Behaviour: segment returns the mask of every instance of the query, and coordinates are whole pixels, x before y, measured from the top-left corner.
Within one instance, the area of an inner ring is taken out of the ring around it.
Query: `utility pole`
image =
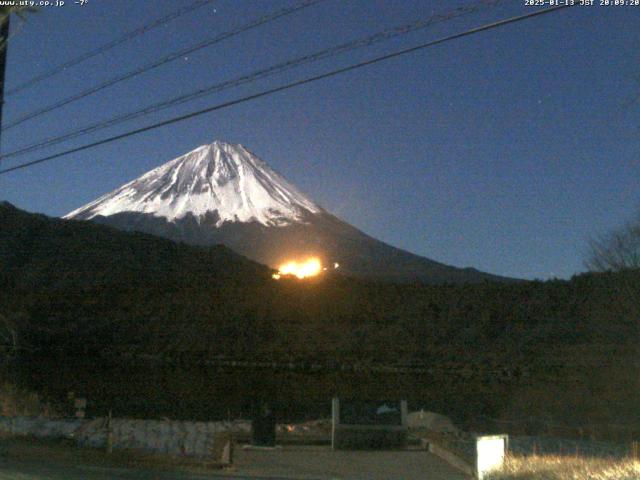
[[[10,19],[10,10],[7,8],[5,15],[2,19],[2,24],[0,28],[0,148],[1,146],[1,138],[2,116],[3,108],[4,104],[5,76],[7,56],[8,42]]]

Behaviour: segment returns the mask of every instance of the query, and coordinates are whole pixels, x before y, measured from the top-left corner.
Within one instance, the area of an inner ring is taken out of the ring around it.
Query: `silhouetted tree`
[[[607,234],[591,240],[589,246],[589,254],[586,263],[588,268],[598,271],[611,271],[620,273],[618,280],[615,284],[618,295],[618,302],[623,312],[623,316],[629,324],[635,326],[636,337],[640,339],[640,285],[637,274],[640,269],[640,211],[633,220]]]
[[[589,252],[586,264],[591,270],[602,271],[617,271],[640,268],[640,214],[638,214],[634,220],[611,232],[591,240],[589,244]]]

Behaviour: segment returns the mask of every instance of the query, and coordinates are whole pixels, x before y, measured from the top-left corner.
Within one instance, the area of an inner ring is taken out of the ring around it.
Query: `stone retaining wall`
[[[136,449],[173,455],[182,455],[204,457],[211,456],[214,449],[219,447],[214,445],[215,439],[225,432],[250,433],[250,423],[245,421],[223,422],[200,422],[157,420],[112,419],[111,424],[113,448],[120,449]],[[81,419],[52,419],[32,417],[0,417],[0,432],[18,435],[30,435],[42,438],[60,438],[75,439],[79,445],[97,448],[105,448],[107,443],[107,418],[100,418],[91,420]]]

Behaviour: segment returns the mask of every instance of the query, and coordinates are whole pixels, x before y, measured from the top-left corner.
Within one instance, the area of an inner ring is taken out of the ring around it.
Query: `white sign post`
[[[502,467],[508,448],[508,435],[491,435],[489,436],[480,436],[476,437],[476,470],[478,479],[483,480],[486,474],[492,470]]]

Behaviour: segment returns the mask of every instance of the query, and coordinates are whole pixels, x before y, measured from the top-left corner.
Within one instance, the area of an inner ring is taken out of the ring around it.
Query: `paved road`
[[[327,447],[313,447],[285,447],[274,450],[250,450],[236,449],[235,460],[236,472],[251,475],[268,475],[276,477],[285,477],[306,480],[389,480],[393,479],[410,480],[465,480],[469,478],[438,457],[425,451],[333,451]]]
[[[122,467],[110,461],[114,457],[100,457],[96,454],[73,448],[45,448],[21,444],[19,448],[0,449],[0,480],[193,480],[247,480],[256,478],[274,480],[389,480],[393,479],[410,480],[469,480],[438,457],[423,451],[343,451],[335,452],[326,447],[286,447],[273,450],[246,450],[237,448],[233,470],[226,471],[189,468],[131,467]]]
[[[136,469],[83,465],[63,465],[45,460],[37,461],[33,460],[22,461],[0,458],[0,480],[108,480],[112,479],[123,480],[163,480],[176,479],[193,480],[203,478],[202,476],[195,476],[187,474],[172,472],[164,472]]]
[[[55,464],[45,460],[36,462],[32,461],[25,462],[0,458],[0,480],[225,480],[292,480],[292,477],[273,477],[240,475],[232,472],[226,473],[196,474],[177,471],[163,471],[144,469],[122,468],[85,465],[76,465],[72,466]]]

